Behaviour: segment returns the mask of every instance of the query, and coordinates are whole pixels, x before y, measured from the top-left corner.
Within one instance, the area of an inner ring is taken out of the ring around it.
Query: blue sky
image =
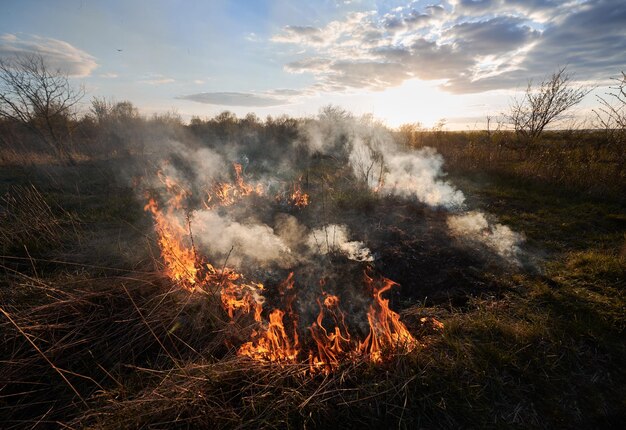
[[[130,100],[146,114],[174,110],[187,119],[193,115],[210,116],[227,109],[241,115],[251,111],[262,117],[269,114],[310,115],[327,103],[336,103],[358,114],[371,113],[394,126],[406,122],[422,121],[427,126],[444,117],[451,128],[479,127],[485,116],[505,110],[511,96],[523,90],[528,79],[538,80],[565,64],[576,78],[603,91],[608,79],[626,68],[626,3],[622,0],[502,0],[394,1],[340,0],[300,1],[273,0],[255,1],[23,1],[3,2],[0,17],[0,57],[39,51],[53,66],[65,69],[77,83],[84,84],[89,96],[104,96],[116,100]],[[581,106],[581,115],[593,108],[593,95]]]

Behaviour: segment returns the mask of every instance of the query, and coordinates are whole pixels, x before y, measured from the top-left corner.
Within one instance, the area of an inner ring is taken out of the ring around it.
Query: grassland
[[[71,166],[7,161],[0,170],[0,310],[0,420],[5,428],[618,428],[626,417],[626,342],[626,217],[623,176],[616,174],[618,155],[590,142],[557,150],[548,140],[526,156],[503,150],[498,154],[472,136],[426,134],[411,146],[434,145],[446,158],[451,180],[479,207],[526,236],[527,251],[533,255],[533,270],[510,270],[489,266],[460,266],[446,281],[464,286],[454,292],[402,297],[393,303],[410,329],[417,331],[428,346],[377,365],[364,361],[347,362],[332,374],[302,377],[302,366],[261,365],[237,358],[224,342],[229,327],[210,296],[199,300],[176,288],[160,273],[158,253],[150,229],[151,223],[131,188],[114,173],[135,160],[126,155],[88,159]],[[355,195],[351,204],[365,211],[382,203],[368,196]],[[418,325],[422,316],[432,316],[445,323],[443,333]],[[551,152],[560,154],[540,164],[535,157]],[[346,205],[346,196],[334,195],[335,205]],[[580,159],[589,156],[589,170],[581,170]],[[441,256],[424,256],[445,266]]]

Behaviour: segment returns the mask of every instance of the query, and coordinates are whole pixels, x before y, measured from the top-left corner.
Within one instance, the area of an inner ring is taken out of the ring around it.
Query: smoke
[[[507,261],[516,262],[520,256],[523,237],[506,226],[492,221],[493,217],[478,211],[468,211],[464,194],[445,177],[443,157],[432,148],[410,149],[401,147],[393,134],[387,127],[368,116],[356,118],[341,109],[329,108],[322,111],[318,118],[302,120],[294,125],[298,131],[282,142],[265,137],[260,133],[238,131],[239,140],[225,137],[215,142],[186,142],[166,137],[153,143],[154,155],[166,158],[168,162],[158,164],[159,174],[146,184],[165,198],[173,192],[182,194],[182,198],[175,202],[166,200],[166,205],[176,203],[190,218],[190,229],[199,250],[215,262],[227,261],[228,265],[241,268],[250,266],[290,268],[295,265],[314,264],[310,261],[314,256],[339,255],[358,262],[374,262],[374,256],[365,243],[352,236],[349,229],[366,219],[357,217],[348,220],[319,218],[319,209],[309,208],[308,216],[301,216],[289,205],[288,198],[293,180],[316,166],[317,160],[327,159],[346,169],[353,192],[367,191],[373,195],[392,196],[421,203],[431,208],[449,212],[446,223],[451,235],[468,245],[479,244]],[[243,179],[254,185],[261,182],[265,193],[262,204],[248,198],[235,202],[232,206],[205,208],[207,189],[218,182],[234,183],[233,163],[241,163]]]
[[[157,140],[153,142],[154,153],[149,162],[149,167],[157,170],[155,174],[142,177],[144,187],[157,190],[160,195],[165,196],[174,192],[182,192],[186,195],[199,196],[206,185],[229,176],[228,168],[230,164],[223,155],[210,148],[197,148],[179,141],[170,139]],[[177,190],[167,189],[173,187]]]
[[[342,225],[330,224],[314,230],[310,233],[306,241],[309,248],[314,252],[324,255],[335,253],[339,253],[354,261],[367,262],[373,262],[374,258],[369,248],[368,249],[362,241],[351,241],[348,239],[349,235],[347,225]]]
[[[225,215],[221,215],[215,211],[202,210],[195,212],[191,222],[191,228],[202,250],[208,255],[216,259],[224,260],[228,258],[228,264],[239,266],[248,261],[263,265],[274,263],[284,265],[289,263],[291,250],[274,231],[270,226],[252,221],[245,223],[238,222]]]
[[[465,201],[464,195],[451,184],[443,179],[443,157],[432,148],[427,147],[417,150],[407,151],[398,146],[394,138],[383,124],[375,122],[371,117],[367,116],[357,119],[342,112],[330,112],[320,117],[318,121],[306,123],[303,131],[309,151],[339,156],[345,154],[356,178],[364,183],[370,188],[384,194],[390,194],[409,199],[413,198],[431,207],[440,207],[451,210],[460,209]]]
[[[510,262],[517,263],[521,252],[520,245],[523,240],[522,235],[513,231],[508,227],[499,223],[495,224],[490,224],[483,213],[476,211],[473,211],[462,214],[456,215],[451,215],[447,221],[448,226],[453,234],[463,240],[482,244],[488,247],[494,251],[499,255]]]
[[[385,178],[384,186],[380,190],[406,198],[413,198],[432,207],[441,207],[451,210],[461,208],[465,202],[465,198],[462,192],[454,188],[449,182],[439,179],[442,175],[443,158],[432,148],[427,147],[412,153],[392,153],[386,156],[385,160],[388,173]]]
[[[467,242],[479,242],[506,260],[518,264],[523,237],[502,224],[490,224],[485,215],[477,211],[466,212],[465,195],[448,181],[444,179],[444,159],[434,148],[426,147],[416,150],[408,150],[401,148],[386,127],[367,116],[357,119],[344,112],[330,109],[323,112],[317,121],[306,123],[303,133],[306,137],[309,151],[341,156],[345,155],[356,179],[373,191],[383,195],[393,195],[409,200],[416,200],[433,208],[443,209],[456,214],[449,217],[448,226],[453,235],[462,238]]]

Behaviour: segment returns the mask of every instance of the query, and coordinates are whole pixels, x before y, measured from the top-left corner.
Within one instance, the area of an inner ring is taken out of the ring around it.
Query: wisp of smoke
[[[348,230],[347,226],[343,225],[330,224],[314,230],[309,235],[306,241],[309,248],[314,252],[324,255],[332,253],[339,253],[354,261],[369,262],[374,261],[374,258],[369,248],[368,249],[362,241],[350,241],[348,238]]]
[[[524,238],[520,234],[513,231],[508,227],[501,224],[490,224],[483,213],[476,211],[472,211],[463,214],[451,215],[447,221],[448,226],[453,234],[463,239],[483,244],[496,252],[496,253],[510,262],[517,263],[519,255],[521,252],[520,245]]]
[[[441,175],[443,163],[443,158],[431,148],[426,147],[412,153],[392,153],[386,156],[385,160],[388,171],[382,190],[403,197],[414,197],[419,201],[433,207],[442,207],[448,209],[458,209],[464,204],[465,198],[462,192],[454,188],[450,183],[438,179]]]

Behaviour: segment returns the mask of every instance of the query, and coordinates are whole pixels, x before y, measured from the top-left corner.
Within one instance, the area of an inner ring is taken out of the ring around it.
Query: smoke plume
[[[519,262],[518,258],[521,252],[520,245],[523,239],[522,235],[513,231],[508,227],[498,223],[494,224],[490,224],[483,213],[476,211],[472,211],[462,214],[456,215],[452,215],[448,218],[447,223],[452,233],[463,240],[471,242],[479,243],[490,248],[502,257],[511,262]]]

